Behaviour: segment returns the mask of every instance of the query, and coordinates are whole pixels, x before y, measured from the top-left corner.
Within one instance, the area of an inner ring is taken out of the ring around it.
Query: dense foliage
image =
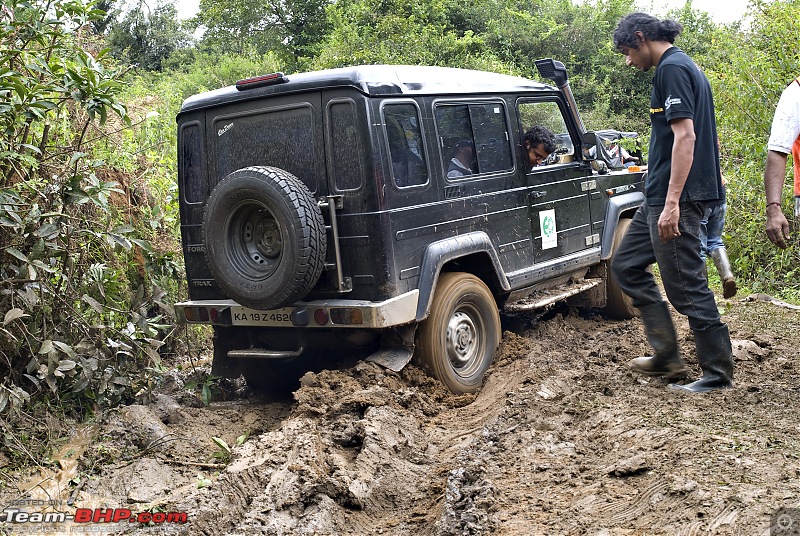
[[[0,95],[0,123],[4,132],[0,142],[0,368],[4,379],[0,387],[0,410],[11,418],[2,422],[6,446],[20,441],[11,431],[10,421],[31,418],[51,401],[77,415],[91,413],[96,406],[118,403],[151,386],[171,326],[161,321],[169,306],[161,301],[165,293],[156,281],[179,266],[171,259],[172,253],[159,254],[137,229],[141,224],[139,207],[149,203],[136,195],[134,184],[115,180],[115,170],[95,149],[133,124],[120,98],[124,68],[115,65],[101,50],[102,40],[90,30],[92,21],[101,20],[104,14],[78,2],[57,0],[44,6],[14,2],[4,5],[0,22]]]
[[[15,443],[9,427],[16,419],[33,418],[46,400],[79,414],[145,394],[158,379],[162,359],[187,338],[174,327],[169,304],[183,298],[176,198],[175,116],[183,99],[195,93],[228,85],[240,78],[273,71],[291,72],[364,63],[412,63],[476,68],[538,78],[532,61],[550,56],[566,63],[587,127],[637,130],[647,140],[650,76],[627,67],[609,40],[619,16],[634,10],[633,0],[531,0],[272,0],[265,2],[200,0],[197,16],[180,22],[174,5],[72,0],[8,1],[0,13],[0,243],[0,408],[7,447]],[[730,182],[727,244],[742,287],[797,299],[797,239],[787,251],[778,251],[764,238],[763,162],[772,113],[782,88],[800,72],[800,1],[752,1],[749,25],[719,26],[689,5],[669,15],[685,24],[678,42],[706,72],[714,87],[725,173]]]
[[[800,299],[800,266],[798,254],[798,222],[793,222],[791,245],[787,250],[779,250],[766,240],[764,230],[766,220],[763,175],[767,141],[774,109],[782,91],[800,72],[800,4],[797,0],[770,3],[758,0],[751,3],[752,23],[750,29],[739,33],[716,30],[710,33],[704,67],[711,80],[717,104],[724,172],[729,180],[728,194],[729,198],[725,240],[737,273],[753,291],[776,294],[795,301]],[[791,223],[791,179],[787,178],[783,207]]]

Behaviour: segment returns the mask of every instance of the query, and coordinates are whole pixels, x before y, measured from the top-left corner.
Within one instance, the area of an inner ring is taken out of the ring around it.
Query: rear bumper
[[[407,324],[416,320],[416,311],[419,298],[419,291],[415,290],[382,302],[374,302],[355,300],[321,300],[306,302],[298,302],[292,306],[271,310],[258,310],[244,307],[232,300],[202,300],[188,301],[175,304],[175,311],[178,323],[226,326],[235,326],[317,328],[367,328],[378,329]]]

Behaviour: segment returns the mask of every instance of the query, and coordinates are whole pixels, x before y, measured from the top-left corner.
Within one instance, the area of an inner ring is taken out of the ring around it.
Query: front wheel
[[[416,360],[430,375],[443,383],[455,394],[474,393],[481,387],[485,374],[492,362],[501,337],[500,319],[497,305],[491,292],[480,279],[468,273],[443,273],[439,278],[429,317],[421,323],[417,333],[417,343]]]
[[[607,315],[613,318],[620,319],[630,319],[637,315],[637,310],[632,304],[631,298],[622,291],[610,267],[614,259],[620,244],[626,233],[632,221],[630,218],[621,218],[617,225],[612,246],[612,254],[608,262],[607,276],[606,281],[606,306],[605,310]]]

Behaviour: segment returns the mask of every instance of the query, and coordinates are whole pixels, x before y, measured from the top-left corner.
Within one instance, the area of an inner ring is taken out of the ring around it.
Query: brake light
[[[209,318],[208,310],[204,307],[185,307],[184,310],[184,315],[187,321],[192,322],[208,322]]]
[[[323,309],[316,309],[313,314],[315,322],[319,325],[326,325],[328,322],[328,316],[327,312]]]
[[[330,308],[330,319],[333,324],[344,325],[358,325],[363,324],[363,315],[361,310],[357,308]]]
[[[265,75],[244,79],[237,81],[235,85],[239,91],[254,89],[260,87],[285,83],[289,81],[282,71]]]

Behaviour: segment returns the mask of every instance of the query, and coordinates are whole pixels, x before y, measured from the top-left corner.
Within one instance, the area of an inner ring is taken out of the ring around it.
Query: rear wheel
[[[326,232],[322,214],[310,191],[298,178],[283,170],[271,167],[249,167],[231,173],[216,186],[210,196],[206,208],[204,224],[206,255],[209,267],[215,279],[228,295],[242,305],[257,309],[271,309],[287,306],[304,297],[313,287],[322,273],[326,252]]]
[[[491,292],[480,279],[468,273],[443,273],[439,278],[429,317],[422,322],[417,332],[417,350],[415,354],[417,361],[433,377],[445,384],[452,392],[459,394],[476,392],[481,386],[485,374],[492,362],[501,337],[500,319],[497,305]]]
[[[608,266],[606,284],[606,314],[611,317],[619,319],[627,319],[632,318],[637,315],[637,310],[632,304],[631,298],[622,291],[610,267],[614,259],[619,246],[629,227],[632,220],[629,218],[621,218],[618,223],[615,232],[612,248],[612,254],[608,262]]]

